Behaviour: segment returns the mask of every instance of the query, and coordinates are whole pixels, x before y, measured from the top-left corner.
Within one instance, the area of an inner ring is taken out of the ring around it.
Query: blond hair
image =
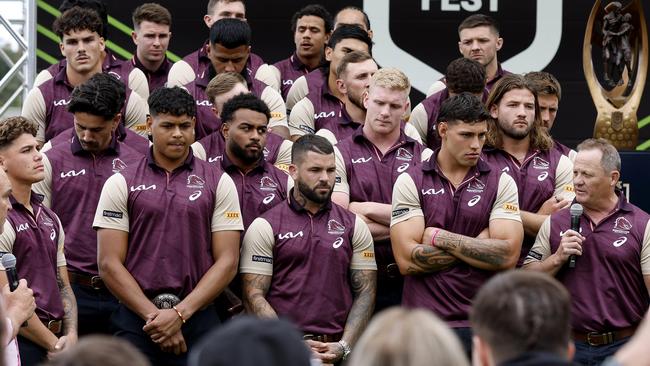
[[[465,353],[456,335],[449,329],[447,325],[430,312],[422,309],[413,310],[395,307],[380,313],[372,320],[355,347],[348,365],[353,366],[424,366],[447,365],[464,366],[469,365]]]
[[[232,90],[238,83],[247,86],[246,80],[244,78],[241,74],[233,72],[227,72],[218,74],[209,82],[206,88],[206,94],[210,102],[214,103],[216,97],[220,95],[224,94]]]
[[[404,91],[407,96],[410,92],[411,85],[407,76],[403,72],[398,69],[394,68],[381,68],[372,76],[370,84],[370,88],[377,86],[389,89],[394,90]]]

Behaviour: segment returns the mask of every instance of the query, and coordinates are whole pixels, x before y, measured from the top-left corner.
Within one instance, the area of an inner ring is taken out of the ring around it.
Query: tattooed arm
[[[354,345],[365,328],[374,310],[377,288],[376,271],[372,270],[351,270],[351,283],[354,300],[352,306],[348,315],[342,339],[350,345]]]
[[[459,262],[452,254],[438,247],[434,247],[430,245],[430,241],[423,244],[422,240],[425,229],[424,217],[420,216],[415,216],[406,220],[392,225],[390,230],[392,247],[400,272],[404,275],[414,275],[430,273],[446,269]]]
[[[58,342],[55,346],[55,350],[57,351],[69,348],[77,342],[77,324],[78,320],[77,311],[77,305],[75,296],[71,288],[68,276],[67,267],[65,266],[59,266],[57,272],[57,283],[62,300],[64,309],[63,324],[63,336],[59,338]]]
[[[267,292],[270,286],[272,277],[265,275],[248,273],[243,273],[242,277],[243,303],[247,312],[262,318],[277,318],[277,314],[265,298]]]

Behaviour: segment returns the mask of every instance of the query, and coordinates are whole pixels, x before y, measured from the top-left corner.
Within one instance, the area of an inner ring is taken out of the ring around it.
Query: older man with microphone
[[[567,287],[572,296],[572,330],[576,348],[575,362],[582,364],[600,364],[605,358],[614,354],[634,333],[650,304],[650,215],[628,202],[622,192],[617,190],[616,186],[620,177],[621,161],[617,150],[604,139],[589,139],[579,144],[574,166],[575,203],[571,207],[560,210],[545,220],[524,263],[524,269],[546,272],[554,276]]]

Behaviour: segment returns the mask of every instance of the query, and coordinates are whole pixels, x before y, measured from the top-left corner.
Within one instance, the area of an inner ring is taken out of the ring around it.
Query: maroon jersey
[[[196,78],[200,78],[207,70],[212,68],[211,62],[208,56],[209,44],[207,40],[200,49],[184,57],[183,61],[187,62],[196,73]],[[261,57],[253,53],[250,53],[243,74],[245,74],[251,78],[256,75],[257,71],[264,63]]]
[[[34,189],[45,196],[46,203],[59,217],[66,233],[65,244],[65,251],[68,269],[75,272],[98,276],[97,259],[97,234],[92,228],[93,218],[104,182],[112,175],[144,159],[144,155],[119,142],[114,138],[110,145],[103,153],[95,155],[83,150],[73,128],[57,136],[55,140],[65,138],[65,142],[61,142],[45,153],[44,162],[46,166],[46,176],[44,180],[35,185]]]
[[[311,71],[308,67],[301,62],[295,52],[289,58],[279,61],[272,65],[279,70],[281,82],[281,94],[284,100],[286,100],[288,92],[293,84],[293,82],[301,76],[305,75]]]
[[[65,258],[63,254],[63,246],[64,234],[61,228],[59,220],[55,213],[42,204],[43,196],[32,192],[30,200],[32,212],[10,196],[12,208],[8,213],[3,232],[0,237],[1,251],[13,253],[17,259],[16,269],[19,277],[27,280],[29,286],[33,291],[36,303],[36,314],[46,325],[49,320],[61,320],[64,315],[64,308],[58,285],[57,276],[58,267],[65,266]]]
[[[166,57],[161,65],[157,70],[153,71],[148,70],[139,60],[135,54],[130,60],[123,61],[125,70],[128,70],[127,74],[135,68],[139,69],[143,72],[147,79],[148,86],[151,93],[156,89],[162,87],[166,85],[169,71],[173,63]]]

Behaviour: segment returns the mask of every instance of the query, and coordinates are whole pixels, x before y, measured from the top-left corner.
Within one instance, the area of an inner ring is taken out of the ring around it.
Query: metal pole
[[[36,66],[37,58],[36,54],[37,46],[37,11],[36,0],[27,0],[26,3],[27,8],[26,11],[24,32],[26,36],[28,47],[27,51],[28,55],[28,59],[25,66],[25,85],[23,97],[23,101],[25,100],[28,92],[33,86],[33,83],[36,76]]]

